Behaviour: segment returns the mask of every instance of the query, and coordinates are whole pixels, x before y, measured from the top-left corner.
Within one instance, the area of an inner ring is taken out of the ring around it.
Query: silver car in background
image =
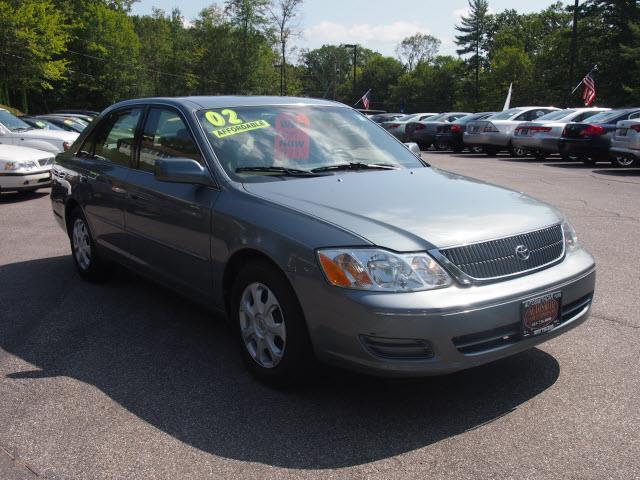
[[[610,151],[610,155],[614,163],[621,167],[631,167],[640,166],[640,120],[625,120],[617,123],[616,130],[612,139]]]
[[[527,150],[523,148],[514,146],[511,141],[513,132],[517,126],[524,122],[528,122],[533,121],[551,112],[560,109],[553,107],[540,107],[531,106],[527,107],[522,107],[512,108],[496,114],[483,121],[475,121],[469,123],[463,137],[463,141],[467,147],[482,147],[484,152],[489,155],[494,155],[503,150],[508,150],[511,156],[518,157],[527,156]]]
[[[425,121],[434,116],[438,113],[418,113],[416,114],[410,114],[396,119],[383,122],[380,125],[400,140],[404,142],[405,140],[405,130],[408,123],[413,122]]]
[[[566,124],[572,122],[581,122],[598,113],[610,110],[607,108],[602,108],[593,107],[589,108],[581,108],[560,110],[549,113],[531,122],[522,123],[515,128],[511,142],[515,149],[526,149],[538,159],[543,160],[549,155],[559,153],[559,141]]]

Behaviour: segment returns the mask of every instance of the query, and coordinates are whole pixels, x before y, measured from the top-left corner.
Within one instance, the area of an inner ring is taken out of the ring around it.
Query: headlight
[[[565,220],[562,224],[562,229],[564,237],[565,246],[567,251],[571,251],[575,250],[579,248],[579,244],[576,232],[572,226],[569,222]]]
[[[328,281],[333,285],[352,289],[397,292],[404,292],[435,289],[449,286],[452,282],[451,278],[443,268],[431,257],[425,253],[398,254],[379,249],[352,249],[351,248],[318,250],[318,256],[320,265]]]

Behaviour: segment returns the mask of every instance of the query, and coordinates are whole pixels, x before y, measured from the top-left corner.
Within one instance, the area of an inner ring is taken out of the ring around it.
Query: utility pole
[[[569,106],[571,102],[571,91],[574,80],[577,51],[578,16],[579,14],[579,0],[575,0],[573,12],[573,20],[572,35],[570,49],[570,61],[568,82],[567,95],[565,102],[565,107]]]
[[[356,76],[357,56],[357,44],[344,44],[346,45],[342,45],[346,48],[353,48],[353,94],[354,98],[356,97],[357,93]]]

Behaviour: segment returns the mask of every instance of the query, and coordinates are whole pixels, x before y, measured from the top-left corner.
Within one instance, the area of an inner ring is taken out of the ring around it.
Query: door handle
[[[126,194],[127,192],[127,190],[123,188],[116,186],[112,186],[111,188],[112,192],[119,194]]]

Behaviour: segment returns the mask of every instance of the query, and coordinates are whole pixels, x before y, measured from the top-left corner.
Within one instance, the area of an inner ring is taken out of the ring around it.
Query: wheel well
[[[69,222],[70,217],[70,213],[77,207],[79,208],[79,205],[77,201],[73,199],[68,199],[65,205],[65,216],[64,216],[66,228],[68,233],[70,232],[71,226]]]
[[[269,257],[260,251],[252,249],[243,249],[233,254],[226,264],[223,275],[223,296],[225,303],[225,307],[228,313],[230,307],[229,303],[231,299],[231,291],[235,279],[238,273],[243,266],[253,261],[264,260],[270,264],[286,278],[288,283],[289,282],[288,278],[279,266]]]

